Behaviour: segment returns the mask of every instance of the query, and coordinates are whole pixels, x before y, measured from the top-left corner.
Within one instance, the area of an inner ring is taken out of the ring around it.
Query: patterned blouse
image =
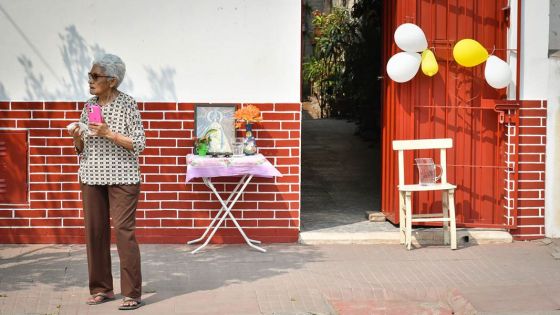
[[[128,150],[104,137],[92,136],[84,134],[84,143],[83,150],[80,156],[80,166],[78,174],[82,183],[90,185],[111,185],[136,184],[141,181],[138,157],[145,147],[145,134],[136,101],[129,95],[120,92],[113,102],[101,107],[104,121],[112,131],[133,139],[133,151]],[[87,104],[96,104],[98,99],[96,95],[87,101],[82,111],[80,119],[82,123],[88,124]]]

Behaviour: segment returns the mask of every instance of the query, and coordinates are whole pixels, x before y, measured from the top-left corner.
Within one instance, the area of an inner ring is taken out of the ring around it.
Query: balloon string
[[[494,46],[492,53],[495,51],[517,51],[517,49],[515,48],[497,48]],[[432,46],[428,48],[435,50],[433,51],[442,50],[453,50],[453,47],[438,47]]]

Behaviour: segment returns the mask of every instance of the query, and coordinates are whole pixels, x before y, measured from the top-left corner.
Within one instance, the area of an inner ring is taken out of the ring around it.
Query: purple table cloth
[[[215,177],[252,175],[258,177],[280,177],[283,175],[261,154],[247,156],[224,158],[213,158],[209,156],[202,157],[197,155],[189,154],[187,157],[187,172],[186,181],[188,182],[194,178],[208,178]]]

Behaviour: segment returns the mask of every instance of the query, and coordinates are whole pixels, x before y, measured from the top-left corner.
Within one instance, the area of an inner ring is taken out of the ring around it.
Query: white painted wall
[[[300,62],[301,8],[300,0],[114,0],[0,0],[0,100],[82,100],[88,97],[87,74],[94,56],[102,51],[119,55],[127,64],[127,75],[121,89],[142,101],[231,102],[300,102]]]
[[[521,80],[520,98],[526,100],[539,100],[546,99],[548,104],[547,117],[547,130],[545,196],[545,228],[547,237],[560,237],[560,203],[556,200],[560,194],[560,65],[560,59],[548,58],[549,26],[549,16],[550,0],[523,0],[522,5],[522,15]],[[516,33],[517,0],[512,0],[512,18],[511,39]],[[511,40],[509,48],[516,48],[515,40]]]

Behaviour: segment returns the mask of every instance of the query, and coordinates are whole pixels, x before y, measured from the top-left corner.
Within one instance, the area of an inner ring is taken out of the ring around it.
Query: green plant
[[[343,117],[357,122],[359,134],[369,138],[373,137],[380,125],[381,97],[381,81],[379,77],[383,74],[382,55],[382,34],[381,30],[383,6],[381,0],[357,0],[354,4],[351,11],[343,8],[336,8],[330,13],[313,12],[313,21],[315,40],[314,54],[303,63],[303,79],[312,86],[311,92],[317,100],[321,109],[321,117]]]
[[[312,86],[312,93],[317,98],[321,112],[321,117],[328,117],[334,104],[335,98],[343,96],[342,79],[344,71],[345,49],[351,39],[351,22],[350,15],[347,9],[343,8],[335,7],[332,12],[327,14],[316,11],[313,12],[313,22],[315,37],[315,45],[313,55],[303,65],[303,69],[304,79],[309,81]]]
[[[200,144],[208,144],[211,142],[212,138],[211,139],[211,134],[217,131],[216,129],[209,129],[209,130],[205,132],[205,134],[201,137],[197,138],[195,141],[195,146],[199,147],[197,146]]]

